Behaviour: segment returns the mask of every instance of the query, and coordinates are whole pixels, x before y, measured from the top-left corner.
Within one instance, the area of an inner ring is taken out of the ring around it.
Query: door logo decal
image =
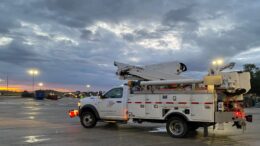
[[[115,103],[114,101],[110,100],[109,100],[107,105],[108,107],[112,107]]]

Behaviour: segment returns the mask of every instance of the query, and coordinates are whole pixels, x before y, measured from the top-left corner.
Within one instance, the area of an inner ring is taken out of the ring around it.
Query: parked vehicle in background
[[[259,108],[260,108],[260,102],[257,102],[254,107]]]
[[[23,98],[28,97],[33,98],[34,96],[34,94],[25,90],[25,91],[22,92],[21,97],[25,97]]]
[[[42,90],[36,90],[35,93],[35,99],[38,100],[43,100],[45,97],[45,92]]]
[[[46,99],[57,100],[58,100],[58,95],[53,93],[49,93],[46,97]]]

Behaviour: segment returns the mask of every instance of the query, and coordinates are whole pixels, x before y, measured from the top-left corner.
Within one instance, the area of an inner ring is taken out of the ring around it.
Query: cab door
[[[123,97],[123,91],[124,91],[122,87],[118,87],[120,88],[114,88],[110,90],[103,95],[103,97],[98,104],[99,112],[101,118],[103,119],[107,119],[120,120],[124,119],[124,117],[125,111],[124,113],[125,105],[125,101]]]

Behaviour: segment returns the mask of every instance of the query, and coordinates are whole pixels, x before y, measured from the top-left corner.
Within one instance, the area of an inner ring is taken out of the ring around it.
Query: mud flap
[[[245,117],[246,121],[249,122],[253,122],[253,116],[252,115],[248,115],[246,116]]]

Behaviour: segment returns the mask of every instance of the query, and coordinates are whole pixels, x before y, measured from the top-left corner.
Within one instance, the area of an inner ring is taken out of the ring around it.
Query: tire
[[[89,111],[85,111],[87,112],[82,113],[80,117],[80,121],[82,126],[85,128],[91,128],[95,127],[96,123],[97,123],[97,119],[95,115],[91,112]]]
[[[168,120],[166,126],[167,132],[171,137],[178,138],[182,138],[186,136],[188,132],[188,126],[186,120],[183,119],[178,117],[172,117],[172,118]]]

